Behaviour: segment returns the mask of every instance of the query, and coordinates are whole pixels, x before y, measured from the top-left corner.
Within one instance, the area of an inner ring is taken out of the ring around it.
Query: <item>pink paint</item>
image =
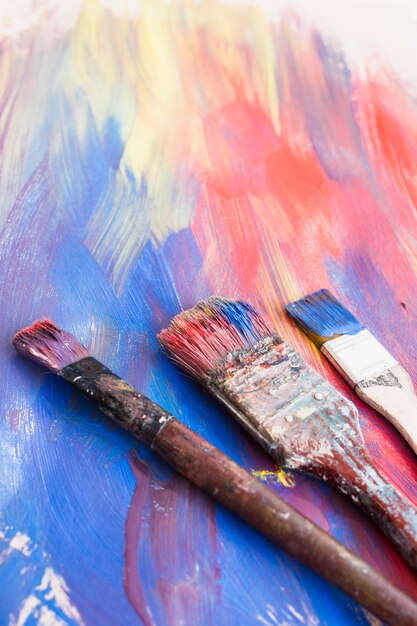
[[[161,575],[157,585],[157,590],[165,608],[167,623],[172,626],[182,623],[199,624],[205,615],[209,625],[216,626],[216,613],[221,602],[221,590],[219,584],[220,573],[217,561],[217,544],[215,514],[215,503],[205,496],[183,478],[176,477],[154,491],[150,520],[153,531],[152,536],[152,552]],[[202,553],[201,546],[201,523],[204,519],[204,532],[209,544]]]
[[[138,564],[138,555],[139,545],[143,531],[143,515],[149,495],[151,481],[149,472],[147,468],[137,457],[132,455],[130,462],[130,466],[137,482],[126,520],[126,525],[125,529],[126,539],[124,555],[124,575],[123,579],[125,591],[130,603],[139,617],[143,622],[144,626],[155,626],[155,625],[149,605],[146,599],[139,573]]]
[[[155,601],[162,604],[167,625],[174,626],[192,616],[192,623],[198,624],[203,615],[213,615],[208,623],[215,625],[215,611],[221,601],[220,572],[217,562],[217,546],[215,516],[215,503],[205,496],[181,477],[167,480],[151,480],[152,472],[136,457],[131,457],[130,465],[137,482],[126,522],[126,533],[124,583],[126,594],[133,607],[146,626],[156,626],[157,620],[150,607]],[[149,545],[159,577],[156,586],[145,590],[140,575],[141,564],[138,555],[143,544]],[[209,537],[209,547],[201,551],[201,515],[205,522],[204,536]],[[145,514],[150,523],[144,525]]]

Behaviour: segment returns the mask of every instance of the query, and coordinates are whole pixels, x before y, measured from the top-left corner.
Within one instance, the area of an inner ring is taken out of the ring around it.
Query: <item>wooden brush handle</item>
[[[394,425],[417,455],[417,398],[411,378],[401,364],[391,368],[383,375],[370,380],[365,380],[354,387],[358,396],[390,421]]]
[[[384,621],[395,626],[417,626],[417,604],[371,567],[294,509],[260,481],[246,472],[229,458],[118,377],[92,357],[87,357],[60,370],[58,374],[76,387],[105,413],[139,440],[147,444],[161,457],[201,489],[238,515],[249,524],[321,576],[338,587]]]
[[[157,435],[151,447],[156,453],[207,494],[214,498],[301,562],[338,587],[387,623],[397,626],[408,624],[417,624],[417,605],[366,563],[347,550],[329,535],[294,509],[270,489],[248,473],[216,448],[175,419],[171,419]]]

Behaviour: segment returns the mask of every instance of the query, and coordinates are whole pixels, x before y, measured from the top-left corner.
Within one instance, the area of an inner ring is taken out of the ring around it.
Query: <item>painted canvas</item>
[[[417,77],[413,62],[417,44],[415,15],[399,7],[361,2],[240,2],[228,0],[18,0],[0,3],[0,296],[2,305],[0,343],[0,624],[10,626],[295,626],[378,624],[365,610],[208,499],[105,418],[64,383],[13,353],[10,337],[35,319],[48,317],[78,337],[95,356],[255,474],[300,511],[368,561],[417,600],[416,577],[372,522],[338,493],[312,479],[282,472],[227,413],[162,355],[155,335],[175,314],[212,294],[247,299],[273,319],[278,331],[340,391],[357,402],[366,443],[379,468],[417,506],[417,467],[414,455],[391,425],[354,397],[345,382],[284,314],[282,305],[325,286],[343,298],[416,379],[417,373]]]

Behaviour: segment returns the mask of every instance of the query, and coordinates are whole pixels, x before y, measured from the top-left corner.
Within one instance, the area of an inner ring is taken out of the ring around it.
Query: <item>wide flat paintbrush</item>
[[[296,352],[275,333],[267,322],[247,303],[213,297],[176,316],[168,327],[158,335],[159,341],[172,358],[196,378],[201,380],[216,397],[231,410],[234,416],[272,456],[280,466],[312,474],[331,484],[347,495],[375,520],[413,568],[417,570],[417,510],[379,473],[365,447],[355,406],[343,396],[302,359]]]
[[[286,310],[350,384],[360,398],[388,419],[399,431],[417,454],[417,398],[411,378],[406,371],[373,335],[327,290],[323,289],[287,305]]]
[[[296,511],[276,494],[209,443],[182,424],[149,399],[141,394],[91,356],[83,345],[72,336],[49,321],[41,321],[18,333],[13,340],[14,347],[21,353],[42,364],[75,386],[105,413],[139,440],[150,446],[156,453],[201,489],[237,514],[245,521],[328,581],[336,585],[376,615],[394,626],[417,626],[417,605],[408,597],[362,560],[347,550],[329,535]]]

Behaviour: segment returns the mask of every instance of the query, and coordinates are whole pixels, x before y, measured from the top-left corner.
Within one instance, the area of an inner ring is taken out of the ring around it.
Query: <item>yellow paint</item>
[[[282,468],[278,468],[275,470],[252,470],[252,475],[257,477],[266,482],[268,478],[273,477],[278,481],[284,486],[288,488],[292,488],[295,486],[295,482],[294,478],[290,475],[286,474]]]
[[[124,148],[120,166],[115,173],[115,198],[105,198],[95,211],[88,226],[86,245],[99,263],[108,268],[108,275],[117,293],[122,291],[145,242],[150,236],[160,243],[170,234],[188,227],[196,207],[197,198],[190,188],[190,171],[201,180],[211,167],[203,123],[205,116],[234,101],[237,91],[248,101],[260,105],[274,125],[276,131],[280,133],[278,92],[273,28],[260,7],[235,7],[213,0],[196,4],[194,0],[168,3],[164,0],[143,0],[138,11],[124,12],[104,11],[99,0],[85,0],[80,17],[72,35],[69,54],[73,69],[66,87],[69,101],[88,101],[100,137],[110,116],[117,120]],[[81,143],[87,126],[91,124],[83,106],[71,109],[71,120]],[[146,180],[146,193],[139,208],[135,190],[129,191],[131,177],[137,181]]]

